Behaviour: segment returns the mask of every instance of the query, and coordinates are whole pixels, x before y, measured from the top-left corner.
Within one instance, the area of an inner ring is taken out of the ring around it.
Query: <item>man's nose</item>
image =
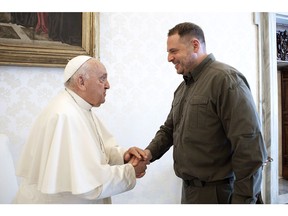
[[[110,84],[108,80],[107,80],[104,87],[106,88],[104,89],[110,89]]]
[[[168,62],[169,62],[173,61],[174,57],[172,54],[168,54]]]

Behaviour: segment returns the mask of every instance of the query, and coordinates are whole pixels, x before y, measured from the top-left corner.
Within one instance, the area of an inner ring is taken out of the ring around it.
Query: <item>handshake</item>
[[[152,157],[150,150],[147,149],[143,150],[137,147],[130,147],[124,154],[124,163],[131,163],[133,166],[135,170],[136,177],[139,178],[143,177],[145,175],[148,163],[149,165],[150,163],[150,159],[151,161]]]

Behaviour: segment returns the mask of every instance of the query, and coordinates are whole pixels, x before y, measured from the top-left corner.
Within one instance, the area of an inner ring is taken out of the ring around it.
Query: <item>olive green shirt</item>
[[[171,110],[164,124],[160,128],[155,137],[147,148],[151,151],[153,157],[151,162],[158,159],[173,145],[174,170],[177,176],[185,180],[190,180],[196,178],[208,182],[220,180],[230,177],[235,176],[234,191],[232,198],[232,202],[237,203],[252,203],[256,202],[256,195],[261,191],[262,167],[266,160],[267,156],[266,150],[261,131],[259,117],[247,82],[244,76],[234,68],[228,65],[216,61],[212,53],[205,58],[205,60],[187,76],[186,76],[175,92]]]

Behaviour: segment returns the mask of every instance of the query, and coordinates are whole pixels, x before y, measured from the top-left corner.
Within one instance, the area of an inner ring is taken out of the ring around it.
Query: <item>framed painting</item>
[[[40,13],[0,13],[0,65],[38,66],[51,67],[64,67],[70,59],[78,55],[88,55],[99,58],[99,13],[86,12],[80,13],[70,13],[66,12],[62,13]]]

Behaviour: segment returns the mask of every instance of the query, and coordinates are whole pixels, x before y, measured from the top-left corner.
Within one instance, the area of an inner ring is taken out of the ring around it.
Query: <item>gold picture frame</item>
[[[63,45],[50,45],[38,43],[24,44],[18,43],[9,43],[1,41],[0,37],[0,65],[7,65],[30,66],[59,67],[64,67],[70,59],[78,55],[89,55],[94,57],[99,58],[99,13],[93,12],[82,12],[82,46]]]

